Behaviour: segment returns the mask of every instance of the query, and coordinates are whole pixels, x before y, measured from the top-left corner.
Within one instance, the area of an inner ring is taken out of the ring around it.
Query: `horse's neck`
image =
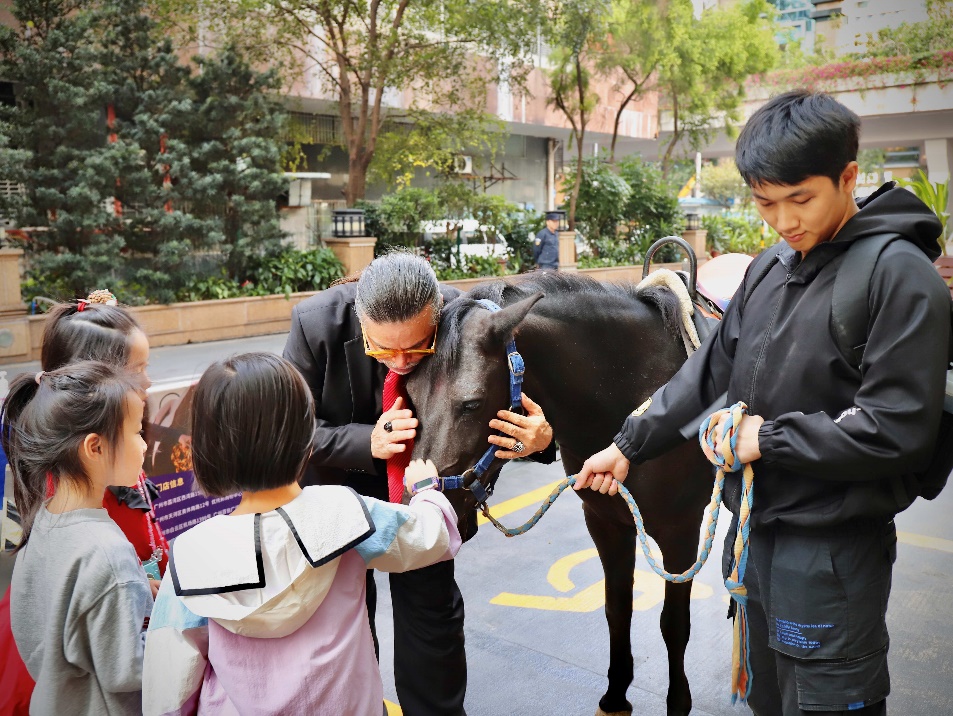
[[[545,313],[530,313],[520,326],[516,342],[526,364],[524,391],[543,408],[559,441],[568,446],[581,443],[587,449],[589,440],[609,442],[626,415],[672,375],[684,359],[683,349],[665,328],[657,311],[645,305],[622,304],[617,297],[609,296],[602,304],[597,298],[589,305],[551,305]]]

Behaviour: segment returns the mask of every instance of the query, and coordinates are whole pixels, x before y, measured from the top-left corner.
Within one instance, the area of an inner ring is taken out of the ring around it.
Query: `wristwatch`
[[[440,479],[437,477],[429,477],[417,482],[412,485],[411,492],[415,495],[423,491],[433,489],[440,489]]]

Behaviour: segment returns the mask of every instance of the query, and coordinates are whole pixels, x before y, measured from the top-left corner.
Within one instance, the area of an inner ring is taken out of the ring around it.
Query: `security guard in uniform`
[[[543,270],[559,270],[559,239],[557,231],[560,217],[560,212],[547,212],[546,217],[546,226],[537,233],[533,250],[533,258],[536,268]]]

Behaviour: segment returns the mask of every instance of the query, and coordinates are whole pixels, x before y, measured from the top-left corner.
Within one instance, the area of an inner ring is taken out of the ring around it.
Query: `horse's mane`
[[[604,298],[614,303],[623,302],[637,302],[654,307],[660,313],[664,328],[676,338],[680,335],[680,313],[677,296],[665,288],[652,286],[637,290],[637,284],[631,282],[603,283],[583,275],[548,271],[529,274],[515,279],[495,281],[477,286],[468,293],[447,303],[442,311],[438,342],[439,349],[431,360],[438,373],[444,373],[456,366],[458,354],[457,349],[461,342],[463,320],[472,309],[479,306],[477,299],[489,299],[503,307],[517,302],[540,292],[553,299],[563,296],[575,296],[584,295]]]

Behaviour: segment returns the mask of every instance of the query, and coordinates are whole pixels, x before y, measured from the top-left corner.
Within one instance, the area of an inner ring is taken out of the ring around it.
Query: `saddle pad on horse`
[[[636,287],[636,291],[640,292],[647,288],[655,286],[666,288],[675,294],[679,300],[681,322],[680,326],[682,337],[687,353],[690,354],[700,346],[700,339],[693,320],[694,306],[684,282],[676,272],[666,269],[657,269],[644,278]]]

